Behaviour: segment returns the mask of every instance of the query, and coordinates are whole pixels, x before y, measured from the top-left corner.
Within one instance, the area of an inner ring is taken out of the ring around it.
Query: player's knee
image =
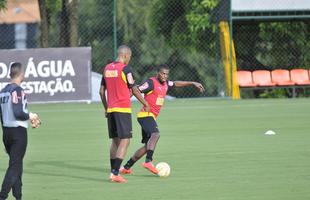
[[[22,157],[12,157],[14,158],[10,158],[9,163],[9,165],[14,166],[22,166],[23,165],[23,161]]]
[[[157,133],[153,133],[152,136],[154,138],[159,139],[160,137],[160,133],[158,131]]]
[[[134,155],[132,158],[133,161],[136,161],[140,159],[140,156]]]
[[[113,138],[112,141],[113,144],[117,146],[119,146],[120,143],[120,139],[118,138]]]

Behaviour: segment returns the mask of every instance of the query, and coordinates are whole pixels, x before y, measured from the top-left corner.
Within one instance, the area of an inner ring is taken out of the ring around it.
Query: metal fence
[[[310,22],[296,21],[290,22],[274,22],[236,23],[234,26],[234,39],[236,48],[238,65],[238,69],[249,70],[265,69],[269,70],[281,68],[282,69],[305,68],[310,68],[309,39]]]
[[[235,15],[231,10],[231,1],[227,0],[95,0],[59,0],[55,1],[47,0],[39,0],[41,19],[40,23],[29,23],[26,27],[17,23],[11,27],[7,24],[1,24],[0,41],[0,48],[19,48],[82,46],[92,46],[92,70],[99,73],[105,65],[115,59],[115,49],[122,44],[126,44],[132,48],[133,56],[130,64],[134,70],[136,81],[140,82],[155,74],[156,66],[163,63],[170,65],[170,80],[184,80],[201,82],[207,89],[202,95],[192,87],[171,90],[170,94],[177,97],[210,97],[230,95],[230,88],[226,85],[229,81],[223,64],[224,56],[221,50],[223,41],[219,24],[224,21],[228,23],[230,30],[232,30],[236,53],[237,70],[273,69],[278,68],[290,69],[298,67],[310,68],[310,49],[309,20],[305,18],[283,18],[279,20],[260,20],[255,16],[257,12],[249,13],[246,20],[234,20],[230,23],[233,18],[243,17],[244,13],[240,12]],[[21,45],[19,41],[26,39],[26,45]],[[27,32],[26,36],[22,34],[17,35],[18,32]]]
[[[246,12],[241,10],[244,5],[240,5],[240,10],[232,14],[232,19],[233,37],[235,45],[236,57],[237,66],[238,70],[246,70],[250,71],[259,70],[267,70],[271,71],[277,69],[284,69],[288,70],[295,69],[310,69],[310,33],[310,5],[309,1],[301,0],[296,1],[286,0],[278,0],[272,1],[260,0],[263,5],[255,5],[260,9],[255,11],[255,6],[251,5],[251,1],[247,3],[253,8],[247,8]],[[254,97],[283,97],[292,96],[291,91],[286,88],[281,88],[277,90],[263,90],[254,92]],[[299,88],[299,95],[309,96],[309,91],[304,92],[303,88]],[[252,12],[248,10],[253,9]]]
[[[182,97],[218,96],[223,89],[223,83],[222,68],[218,66],[220,63],[217,47],[216,23],[213,28],[209,22],[206,29],[201,32],[191,30],[189,22],[191,15],[197,14],[192,12],[191,8],[199,5],[194,5],[194,1],[174,0],[165,1],[163,0],[153,0],[149,1],[139,0],[117,0],[113,1],[98,1],[94,4],[86,1],[80,3],[80,45],[91,45],[93,49],[93,70],[99,72],[104,65],[112,60],[115,55],[115,47],[122,44],[126,44],[132,48],[133,52],[132,60],[130,64],[134,71],[138,83],[155,74],[156,66],[164,63],[170,65],[170,80],[184,80],[201,82],[206,88],[206,93],[200,94],[196,89],[192,87],[171,90],[169,95]],[[88,13],[84,11],[86,6]]]

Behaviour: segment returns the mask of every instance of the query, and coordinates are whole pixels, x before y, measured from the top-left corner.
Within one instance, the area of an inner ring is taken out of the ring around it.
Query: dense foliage
[[[206,86],[207,92],[202,96],[217,96],[223,91],[224,79],[220,58],[218,25],[211,22],[211,15],[218,15],[212,11],[218,5],[219,0],[125,0],[116,0],[116,28],[113,27],[113,0],[108,0],[79,1],[79,46],[92,46],[93,64],[93,70],[99,72],[105,64],[111,61],[114,56],[114,43],[129,45],[133,51],[133,58],[131,64],[136,74],[136,78],[139,82],[153,74],[157,65],[165,63],[171,66],[171,80],[193,80],[201,82]],[[293,68],[299,67],[310,68],[310,28],[309,21],[273,21],[267,22],[234,23],[233,30],[237,59],[238,68],[252,70],[256,69]],[[53,1],[47,0],[50,13],[50,46],[59,46],[61,16],[61,0]],[[185,97],[190,96],[199,96],[199,93],[192,92],[192,88],[172,91],[172,95]],[[117,41],[113,41],[113,29],[117,34]]]

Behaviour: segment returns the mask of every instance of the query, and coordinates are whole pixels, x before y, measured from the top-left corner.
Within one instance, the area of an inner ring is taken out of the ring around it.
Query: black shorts
[[[115,112],[111,112],[113,113],[108,113],[107,116],[108,124],[109,138],[121,138],[119,139],[131,138],[132,136],[132,124],[131,113],[125,113]]]
[[[142,131],[142,143],[147,143],[151,136],[151,134],[155,133],[159,133],[159,130],[156,122],[154,118],[152,117],[142,117],[144,118],[139,118],[137,119],[140,125],[141,125]]]

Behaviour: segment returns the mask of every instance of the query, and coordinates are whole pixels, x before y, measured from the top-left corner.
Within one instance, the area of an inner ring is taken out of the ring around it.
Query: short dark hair
[[[13,62],[10,67],[10,75],[11,79],[14,78],[18,77],[23,71],[23,68],[21,63],[17,62]]]
[[[119,46],[117,51],[119,55],[120,54],[131,54],[132,52],[130,48],[126,45],[122,45],[120,46]]]
[[[169,70],[169,66],[166,64],[162,64],[157,67],[157,72],[160,72],[161,69],[164,69]]]

